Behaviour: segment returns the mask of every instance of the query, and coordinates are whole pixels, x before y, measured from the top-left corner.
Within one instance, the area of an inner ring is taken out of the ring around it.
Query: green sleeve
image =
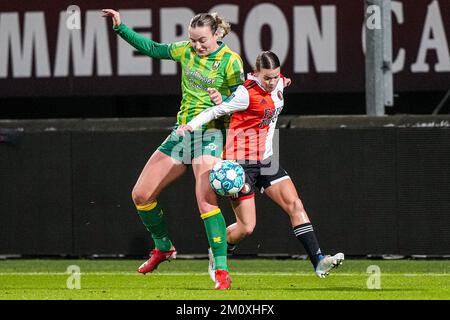
[[[169,46],[169,54],[171,55],[172,59],[179,62],[182,58],[186,51],[186,50],[190,48],[190,42],[188,41],[181,41],[179,42],[171,43]]]
[[[161,44],[139,34],[131,29],[123,23],[118,26],[114,26],[113,28],[116,33],[127,42],[135,48],[140,52],[149,56],[156,59],[173,59],[169,52],[169,44]]]

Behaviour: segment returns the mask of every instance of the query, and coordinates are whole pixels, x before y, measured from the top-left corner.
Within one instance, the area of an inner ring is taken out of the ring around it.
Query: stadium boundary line
[[[71,274],[64,272],[10,272],[1,272],[0,276],[66,276]],[[314,273],[253,273],[255,272],[249,273],[236,272],[231,275],[240,276],[277,276],[281,277],[290,276],[314,276]],[[81,272],[80,276],[142,276],[141,274],[133,272]],[[400,276],[411,277],[418,276],[443,277],[450,276],[450,273],[413,273],[415,274],[407,273],[382,273],[381,276]],[[207,275],[207,272],[203,273],[164,272],[162,273],[152,274],[155,276],[203,276]],[[330,277],[341,276],[367,276],[367,273],[362,272],[360,273],[334,273]]]

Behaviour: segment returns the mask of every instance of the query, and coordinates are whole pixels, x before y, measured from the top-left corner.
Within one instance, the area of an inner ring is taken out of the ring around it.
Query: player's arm
[[[154,41],[136,32],[124,24],[121,20],[119,12],[111,9],[103,9],[103,17],[111,17],[113,24],[113,29],[118,35],[135,48],[140,52],[149,56],[153,58],[160,59],[173,59],[169,51],[169,44],[162,44]]]
[[[249,95],[247,89],[243,86],[239,86],[235,92],[231,95],[225,101],[218,105],[209,108],[204,111],[196,116],[189,122],[185,125],[180,126],[177,130],[177,134],[184,137],[184,131],[192,131],[196,129],[213,120],[225,115],[240,111],[246,110],[249,105]]]

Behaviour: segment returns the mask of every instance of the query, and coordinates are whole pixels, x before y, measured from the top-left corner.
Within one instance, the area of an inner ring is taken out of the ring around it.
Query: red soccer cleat
[[[231,279],[228,272],[224,270],[216,270],[215,273],[215,289],[218,290],[226,290],[231,288]]]
[[[153,271],[157,268],[159,264],[167,260],[168,261],[176,258],[177,252],[174,246],[172,250],[164,251],[159,251],[161,250],[155,248],[151,251],[150,258],[140,266],[137,270],[140,274],[141,273],[145,274]]]

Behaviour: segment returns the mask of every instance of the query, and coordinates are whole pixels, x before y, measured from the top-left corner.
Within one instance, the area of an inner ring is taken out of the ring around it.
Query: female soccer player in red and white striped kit
[[[243,167],[246,174],[246,184],[242,191],[233,199],[232,203],[237,222],[227,227],[227,240],[229,247],[233,247],[252,232],[256,224],[255,192],[257,188],[281,207],[289,216],[294,233],[307,252],[317,276],[324,277],[335,267],[341,264],[344,259],[344,254],[340,253],[332,256],[322,254],[314,230],[294,185],[288,174],[273,157],[272,143],[277,119],[284,105],[283,92],[286,82],[280,72],[280,63],[278,57],[272,51],[261,52],[256,61],[255,72],[248,75],[247,80],[230,97],[220,104],[202,112],[185,125],[179,127],[177,134],[182,135],[186,132],[192,132],[206,123],[227,114],[232,114],[224,151],[224,159],[237,160]]]

